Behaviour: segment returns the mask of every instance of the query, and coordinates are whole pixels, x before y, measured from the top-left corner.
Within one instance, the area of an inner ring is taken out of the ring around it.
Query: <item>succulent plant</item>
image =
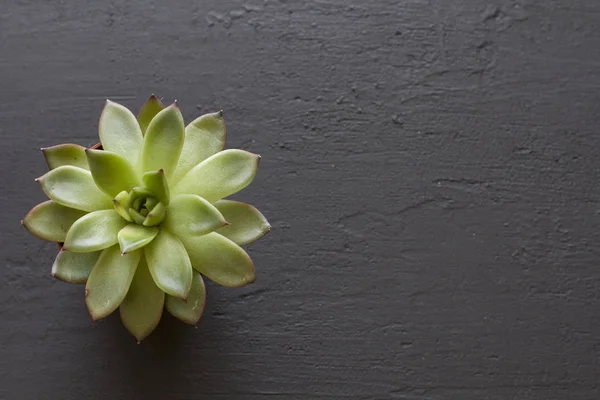
[[[255,281],[255,269],[250,257],[240,246],[253,242],[271,230],[269,223],[257,209],[244,203],[224,199],[250,184],[256,173],[260,156],[238,149],[224,150],[226,131],[222,112],[203,115],[186,126],[177,103],[165,107],[152,95],[136,116],[122,105],[108,100],[99,119],[100,144],[89,149],[73,144],[64,144],[42,149],[50,171],[36,180],[50,200],[36,206],[24,217],[23,224],[34,236],[63,245],[52,267],[52,276],[66,282],[85,284],[85,300],[93,321],[106,317],[118,308],[123,324],[140,341],[150,334],[159,323],[164,308],[174,316],[194,326],[202,316],[205,300],[205,287],[202,275],[223,286],[240,287]]]

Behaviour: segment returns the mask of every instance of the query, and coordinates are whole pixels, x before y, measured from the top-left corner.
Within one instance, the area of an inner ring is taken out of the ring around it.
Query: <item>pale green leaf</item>
[[[58,279],[69,283],[80,284],[86,283],[86,282],[91,271],[98,259],[102,251],[100,251],[85,253],[77,253],[66,251],[63,248],[58,254],[52,267],[52,276]]]
[[[255,281],[255,269],[251,259],[245,251],[232,241],[215,232],[200,236],[180,237],[188,253],[191,262],[194,269],[215,282],[224,286],[231,287],[240,287]]]
[[[92,176],[97,186],[109,196],[114,197],[123,191],[128,191],[141,184],[138,175],[130,163],[123,157],[116,153],[108,151],[87,149],[86,153]]]
[[[143,248],[150,271],[158,287],[168,294],[182,299],[186,299],[190,290],[192,278],[192,267],[187,252],[180,240],[173,234],[161,228],[158,234],[152,242]]]
[[[99,135],[104,150],[116,153],[124,157],[136,168],[138,167],[139,158],[143,141],[143,135],[139,124],[133,113],[125,107],[108,99],[102,112],[99,123]]]
[[[141,251],[136,251],[123,255],[120,252],[119,246],[115,245],[102,251],[88,278],[86,286],[86,303],[91,316],[94,321],[105,317],[112,313],[121,304],[127,293],[139,263],[141,255]]]
[[[42,239],[54,242],[64,242],[68,231],[76,220],[85,215],[85,212],[71,208],[66,207],[49,200],[34,207],[25,217],[22,223],[29,232]]]
[[[126,191],[122,191],[113,199],[114,209],[118,212],[121,217],[130,222],[134,222],[128,212],[129,202],[129,193]]]
[[[165,306],[169,313],[184,322],[191,325],[196,325],[201,317],[205,307],[206,293],[204,282],[200,273],[193,271],[193,276],[191,288],[188,296],[187,301],[171,296],[167,296]]]
[[[120,313],[121,319],[124,325],[133,336],[140,342],[150,334],[157,326],[161,318],[165,301],[165,294],[155,283],[150,273],[144,257],[141,258],[139,264],[126,296],[120,306]]]
[[[48,165],[49,169],[53,169],[65,165],[70,165],[89,170],[87,159],[85,155],[85,148],[79,145],[73,144],[61,144],[58,145],[41,149]]]
[[[228,149],[220,152],[205,160],[190,170],[175,186],[172,191],[172,195],[185,194],[195,194],[202,197],[211,203],[226,197],[241,190],[250,184],[256,174],[260,156],[242,150],[232,149]]]
[[[137,118],[143,135],[144,134],[150,122],[154,117],[159,112],[165,107],[158,98],[154,94],[150,96],[150,97],[142,107],[139,112]]]
[[[135,223],[138,224],[142,225],[144,222],[146,217],[140,214],[139,212],[132,208],[128,208],[128,213]]]
[[[203,115],[196,119],[186,126],[185,131],[185,139],[179,160],[175,172],[170,182],[177,183],[189,170],[207,158],[220,151],[224,148],[226,137],[226,129],[222,111]]]
[[[118,240],[122,253],[125,254],[138,249],[148,244],[155,238],[158,233],[159,229],[155,227],[148,227],[135,224],[129,224],[120,230],[118,234]]]
[[[157,203],[147,215],[143,222],[143,225],[148,227],[155,226],[159,224],[164,220],[166,213],[166,208],[162,202]]]
[[[221,200],[214,203],[214,205],[221,213],[227,221],[230,224],[221,228],[216,232],[230,239],[239,245],[243,245],[248,244],[260,238],[270,231],[271,226],[261,212],[254,207],[248,204],[240,202],[228,200]]]
[[[115,210],[101,210],[87,214],[76,221],[68,231],[64,244],[64,248],[70,251],[77,252],[90,252],[104,249],[118,243],[118,232],[128,224]]]
[[[217,208],[199,196],[188,194],[183,194],[173,198],[171,204],[168,208],[163,227],[179,236],[202,235],[213,231],[227,224],[226,221]]]
[[[90,172],[80,168],[72,166],[62,166],[50,171],[41,177],[37,179],[46,195],[55,202],[65,206],[88,212],[103,209],[109,209],[113,208],[112,200],[97,187]]]
[[[169,189],[166,177],[163,169],[158,169],[160,170],[154,171],[146,172],[143,177],[144,184],[147,189],[161,202],[166,206],[169,206],[170,198]]]
[[[151,121],[145,133],[141,156],[141,173],[163,169],[168,180],[172,174],[177,164],[183,144],[185,131],[183,118],[176,102],[170,106],[159,112]]]

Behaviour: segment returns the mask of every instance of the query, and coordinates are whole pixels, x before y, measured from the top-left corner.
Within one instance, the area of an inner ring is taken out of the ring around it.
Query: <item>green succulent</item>
[[[240,287],[255,281],[255,269],[250,257],[240,246],[253,242],[271,230],[269,223],[257,209],[247,204],[224,199],[248,186],[256,174],[260,156],[241,150],[224,148],[226,133],[222,112],[206,114],[185,125],[177,103],[165,107],[152,95],[136,116],[122,105],[107,100],[99,121],[100,144],[88,149],[71,143],[42,149],[50,171],[36,180],[50,200],[37,205],[24,218],[23,225],[33,234],[42,239],[63,244],[51,269],[54,277],[70,283],[85,284],[85,300],[93,321],[106,317],[118,308],[123,324],[140,341],[149,335],[159,323],[164,308],[182,321],[194,325],[199,321],[205,305],[205,287],[202,275],[223,286]]]

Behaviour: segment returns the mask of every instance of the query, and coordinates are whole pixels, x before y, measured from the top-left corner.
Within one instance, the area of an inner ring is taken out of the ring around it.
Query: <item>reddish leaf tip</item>
[[[21,225],[24,225],[24,220],[22,220],[24,219],[20,220]]]
[[[223,224],[223,226],[228,226],[232,224],[227,221],[224,221]]]

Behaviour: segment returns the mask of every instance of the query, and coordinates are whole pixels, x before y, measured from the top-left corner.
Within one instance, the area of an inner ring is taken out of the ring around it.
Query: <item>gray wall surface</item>
[[[545,0],[271,1],[264,0],[148,1],[3,1],[0,10],[0,110],[1,170],[0,389],[1,399],[323,399],[430,400],[453,399],[599,399],[600,366],[600,185],[600,1]],[[209,283],[207,311],[196,330],[165,314],[159,328],[139,346],[114,315],[91,326],[81,287],[54,280],[49,274],[57,247],[30,236],[19,223],[27,211],[46,197],[34,181],[46,168],[39,148],[65,142],[93,145],[97,140],[97,121],[106,97],[137,109],[152,91],[169,102],[177,98],[187,121],[202,113],[223,109],[228,127],[228,146],[262,154],[261,168],[254,184],[235,197],[255,205],[272,221],[273,232],[247,248],[257,267],[257,283],[241,289],[225,289]]]

